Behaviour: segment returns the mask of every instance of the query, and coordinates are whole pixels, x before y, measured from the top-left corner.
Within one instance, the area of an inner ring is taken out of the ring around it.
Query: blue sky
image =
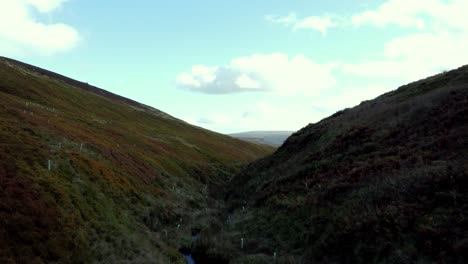
[[[160,1],[156,0],[126,1],[54,0],[0,0],[0,54],[46,68],[150,105],[193,124],[224,133],[254,130],[297,130],[311,122],[315,122],[343,108],[352,106],[411,81],[468,63],[468,23],[464,16],[468,8],[468,1],[463,0],[295,1],[274,0],[226,1]]]

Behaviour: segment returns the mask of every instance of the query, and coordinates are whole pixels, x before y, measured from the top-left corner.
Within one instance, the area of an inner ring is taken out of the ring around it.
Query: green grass
[[[147,109],[140,110],[123,102],[82,90],[59,80],[47,77],[0,58],[0,259],[3,264],[13,261],[20,263],[84,263],[96,261],[109,262],[145,262],[158,260],[162,263],[184,263],[177,249],[190,224],[185,222],[184,228],[177,232],[176,223],[181,218],[187,219],[198,210],[207,206],[212,198],[201,195],[205,185],[212,189],[220,187],[231,174],[237,171],[245,164],[272,152],[270,147],[248,143],[196,127],[176,119],[164,117]],[[52,170],[48,170],[48,159],[53,162]],[[169,231],[170,237],[166,239],[163,230]]]

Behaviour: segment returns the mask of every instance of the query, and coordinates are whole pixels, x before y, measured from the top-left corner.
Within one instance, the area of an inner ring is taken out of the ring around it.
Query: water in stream
[[[186,248],[183,248],[180,250],[187,262],[187,264],[194,264],[196,263],[193,258],[191,252],[194,245],[194,243],[196,243],[200,236],[201,230],[199,229],[192,229],[192,238],[191,236],[192,243],[190,249]]]
[[[187,262],[187,264],[195,264],[195,262],[192,257],[191,254],[187,254],[189,255],[184,255],[185,258]]]

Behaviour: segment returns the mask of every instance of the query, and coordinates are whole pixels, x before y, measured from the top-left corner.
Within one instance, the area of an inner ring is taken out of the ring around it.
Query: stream
[[[192,256],[192,252],[191,251],[193,247],[193,244],[199,239],[201,231],[200,229],[192,229],[192,236],[191,238],[192,242],[191,249],[182,249],[180,250],[182,254],[187,262],[187,264],[194,264],[196,263]]]
[[[184,255],[185,258],[187,262],[187,264],[195,264],[195,261],[193,259],[191,254],[187,254],[189,255]]]

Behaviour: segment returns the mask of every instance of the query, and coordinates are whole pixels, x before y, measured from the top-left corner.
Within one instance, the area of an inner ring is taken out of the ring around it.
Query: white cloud
[[[405,27],[413,27],[421,30],[428,29],[449,27],[453,29],[466,29],[468,22],[466,18],[466,12],[468,9],[468,1],[464,0],[450,0],[446,1],[438,0],[389,0],[384,3],[374,10],[367,10],[352,16],[352,23],[356,26],[370,25],[375,26],[382,27],[393,24]]]
[[[318,31],[324,35],[325,35],[327,31],[329,28],[337,26],[337,23],[333,22],[331,17],[317,17],[311,16],[313,17],[309,17],[302,19],[303,20],[297,22],[294,27],[294,30],[305,29],[312,29]]]
[[[197,120],[196,119],[196,123],[203,125],[203,124],[207,125],[206,124],[212,125],[210,124],[227,124],[232,122],[233,120],[233,118],[227,115],[221,114],[211,114],[204,117],[202,117]]]
[[[296,14],[292,13],[291,12],[288,16],[282,17],[278,17],[273,15],[269,15],[265,16],[265,19],[273,23],[288,25],[296,22],[297,21],[297,17]]]
[[[416,61],[406,60],[399,60],[395,61],[391,60],[380,60],[378,61],[371,61],[355,63],[344,64],[342,69],[345,73],[359,76],[364,77],[374,77],[392,79],[397,79],[401,80],[401,83],[416,80],[424,77],[434,73],[430,65],[425,66]]]
[[[325,117],[345,108],[354,106],[365,100],[372,99],[395,88],[393,85],[376,85],[353,86],[345,89],[336,90],[327,96],[314,97],[310,97],[306,99],[300,96],[293,97],[288,100],[279,100],[278,97],[266,97],[260,101],[244,104],[240,102],[234,106],[221,107],[216,109],[216,114],[209,112],[195,114],[195,116],[184,116],[183,119],[190,123],[204,127],[209,129],[226,133],[254,130],[297,130],[312,122],[316,122]]]
[[[270,22],[284,25],[296,31],[302,21],[303,27],[326,33],[330,27],[341,27],[352,29],[357,38],[374,37],[363,35],[361,29],[366,26],[375,28],[370,34],[376,34],[384,28],[390,26],[402,28],[398,37],[393,36],[380,44],[378,53],[373,52],[371,58],[362,58],[358,60],[344,60],[340,62],[320,64],[302,55],[291,57],[281,53],[267,54],[260,54],[234,59],[226,65],[219,67],[214,84],[221,79],[235,87],[228,92],[247,91],[249,86],[258,91],[270,91],[273,95],[264,97],[264,102],[259,102],[253,106],[239,106],[232,109],[217,109],[225,118],[198,118],[193,119],[196,123],[218,131],[260,130],[297,129],[310,122],[314,122],[340,109],[353,106],[396,88],[400,85],[441,72],[443,70],[455,68],[468,63],[468,20],[465,13],[468,9],[468,0],[387,0],[384,4],[357,14],[353,16],[341,17],[332,16],[327,26],[320,30],[319,24],[325,20],[311,19],[305,24],[306,18],[298,18],[294,13],[284,17],[265,17]],[[338,84],[332,72],[343,77]],[[208,92],[202,84],[200,91]],[[287,100],[282,100],[284,94],[288,94]],[[228,82],[223,76],[231,76]],[[307,18],[327,18],[324,16]],[[209,124],[201,122],[210,120]]]
[[[260,88],[260,83],[257,81],[251,78],[251,77],[244,73],[237,78],[235,82],[239,88],[247,88],[256,89]]]
[[[285,101],[280,104],[267,101],[259,101],[252,104],[242,105],[237,106],[236,109],[218,109],[224,113],[214,114],[206,114],[201,117],[184,117],[183,119],[190,123],[204,127],[209,129],[226,133],[238,132],[252,130],[297,130],[307,125],[308,123],[317,121],[323,117],[323,112],[317,111],[312,105],[306,106],[297,103],[293,101]]]
[[[321,17],[317,16],[311,16],[299,19],[295,13],[291,13],[287,16],[281,17],[271,15],[267,15],[265,18],[267,21],[278,24],[282,24],[287,26],[291,26],[294,31],[302,29],[309,29],[317,31],[325,35],[328,29],[334,27],[338,26],[338,22],[333,20],[336,20],[330,16],[325,16]]]
[[[268,91],[280,94],[317,94],[324,89],[331,87],[336,84],[331,72],[332,66],[325,64],[320,64],[313,61],[302,55],[291,57],[285,54],[279,53],[271,54],[257,54],[250,56],[233,59],[228,65],[211,67],[203,66],[193,66],[191,73],[182,73],[177,76],[176,80],[178,87],[200,92],[218,94],[248,91]]]
[[[264,16],[266,20],[273,23],[291,26],[293,30],[304,29],[313,29],[325,35],[329,29],[335,27],[345,27],[352,25],[359,27],[367,25],[371,26],[382,27],[390,25],[397,25],[403,27],[424,30],[438,28],[446,28],[462,30],[468,27],[468,19],[466,19],[466,10],[468,10],[468,1],[464,0],[388,0],[375,9],[371,9],[349,16],[323,15],[325,16],[311,16],[303,18],[299,18],[295,13],[291,13],[284,17],[271,15]]]
[[[405,37],[396,38],[386,43],[384,50],[385,57],[390,61],[396,61],[400,60],[411,66],[417,67],[424,70],[426,75],[440,71],[441,68],[448,69],[458,67],[464,64],[468,63],[468,51],[465,50],[468,45],[468,26],[465,33],[456,33],[445,31],[430,33],[415,34]],[[415,71],[410,69],[408,68],[409,71]]]
[[[216,77],[215,74],[215,73],[218,69],[218,67],[206,67],[202,65],[197,65],[192,67],[192,74],[197,77],[198,80],[204,83],[209,83],[214,81]]]
[[[181,86],[187,87],[200,88],[205,85],[211,84],[216,78],[216,73],[219,67],[208,67],[201,65],[194,65],[192,69],[191,73],[183,73],[178,75],[176,79],[177,83]]]
[[[439,72],[443,69],[449,69],[458,67],[468,62],[468,53],[464,47],[468,47],[468,20],[464,19],[466,10],[468,10],[468,1],[462,0],[443,1],[437,0],[413,0],[409,1],[395,0],[389,0],[375,10],[366,11],[353,17],[353,22],[358,26],[366,24],[377,26],[386,26],[390,24],[396,24],[403,27],[409,26],[419,29],[419,32],[395,38],[385,43],[380,60],[344,64],[343,70],[347,73],[368,77],[375,77],[398,78],[402,83],[419,79]]]
[[[265,84],[255,75],[251,73],[247,73],[229,66],[219,66],[211,67],[200,65],[193,66],[191,72],[178,74],[176,78],[176,85],[180,88],[203,93],[214,94],[223,94],[250,91],[265,91]]]
[[[367,25],[373,25],[381,27],[391,24],[396,24],[405,27],[415,27],[421,29],[425,27],[425,22],[423,18],[419,17],[426,8],[434,4],[434,0],[391,0],[384,3],[375,10],[369,10],[352,16],[352,23],[356,26]]]
[[[339,91],[335,91],[332,95],[322,99],[317,103],[317,107],[324,109],[326,113],[333,113],[337,111],[345,108],[352,107],[357,105],[363,101],[373,99],[379,96],[396,88],[396,87],[392,85],[376,84],[370,84],[359,87],[347,87],[344,89]]]
[[[75,47],[79,40],[79,34],[76,29],[68,25],[61,23],[44,23],[39,21],[39,17],[34,16],[30,9],[34,9],[43,14],[50,14],[60,7],[64,0],[0,0],[0,41],[3,45],[0,45],[0,52],[12,55],[16,55],[22,53],[27,53],[52,54],[69,50]]]
[[[176,82],[181,86],[185,86],[190,87],[197,88],[201,86],[201,83],[198,79],[197,81],[197,76],[189,74],[190,73],[181,73],[183,74],[179,74],[176,78]]]
[[[62,3],[68,1],[66,0],[26,0],[25,2],[30,4],[36,8],[39,12],[46,13],[50,12],[59,7]]]

